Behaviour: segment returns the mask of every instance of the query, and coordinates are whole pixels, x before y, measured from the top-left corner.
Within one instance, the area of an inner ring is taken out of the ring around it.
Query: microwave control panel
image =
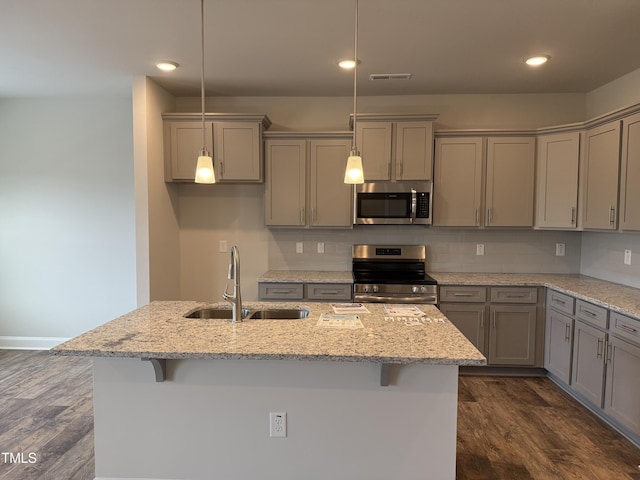
[[[425,192],[417,192],[416,197],[417,195],[416,202],[416,218],[429,218],[429,194]]]

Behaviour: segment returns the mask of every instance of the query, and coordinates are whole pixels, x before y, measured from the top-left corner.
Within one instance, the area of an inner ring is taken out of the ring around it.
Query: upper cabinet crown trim
[[[205,113],[205,121],[233,121],[256,122],[261,122],[264,130],[267,130],[273,124],[266,114],[252,113]],[[162,116],[163,120],[186,120],[193,121],[200,120],[203,114],[199,113],[163,113]]]
[[[351,139],[353,136],[353,132],[349,131],[315,131],[311,132],[307,131],[272,131],[268,132],[263,132],[263,139],[335,139],[346,138]]]
[[[358,121],[365,121],[369,122],[378,121],[390,122],[407,121],[435,121],[439,116],[439,114],[419,113],[421,114],[400,114],[378,113],[358,113],[357,116]],[[353,114],[350,114],[349,121],[349,127],[353,129]]]

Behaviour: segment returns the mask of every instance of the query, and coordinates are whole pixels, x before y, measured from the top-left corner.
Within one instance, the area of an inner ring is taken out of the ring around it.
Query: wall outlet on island
[[[296,242],[296,253],[303,253],[303,242]]]

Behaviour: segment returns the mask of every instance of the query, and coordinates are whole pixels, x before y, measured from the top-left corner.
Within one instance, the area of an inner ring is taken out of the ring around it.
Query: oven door
[[[356,195],[356,224],[413,224],[415,216],[416,200],[415,192],[358,192]]]

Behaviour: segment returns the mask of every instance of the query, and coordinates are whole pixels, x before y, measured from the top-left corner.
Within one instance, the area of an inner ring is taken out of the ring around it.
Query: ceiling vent
[[[400,74],[370,74],[369,79],[373,81],[376,80],[407,80],[411,78],[412,74],[410,73],[402,73]]]

